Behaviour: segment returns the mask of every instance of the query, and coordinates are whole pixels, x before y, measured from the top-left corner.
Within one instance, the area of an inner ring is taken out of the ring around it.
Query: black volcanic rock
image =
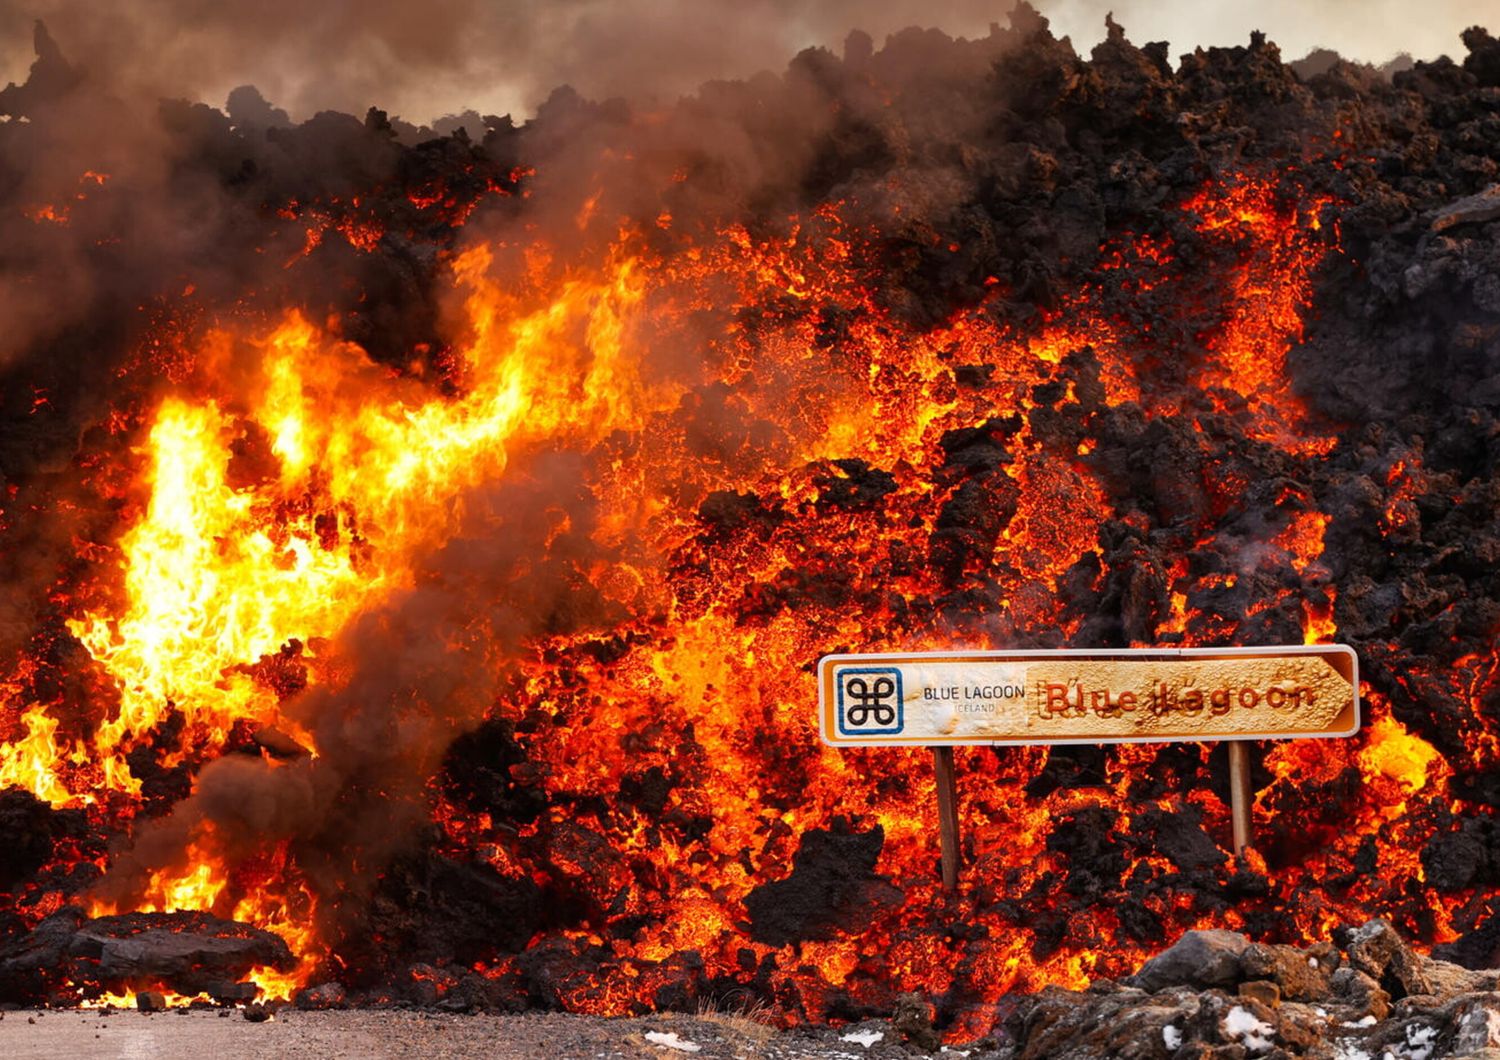
[[[287,970],[295,963],[284,941],[274,934],[244,924],[199,913],[133,914],[101,918],[84,924],[69,943],[69,954],[97,960],[98,980],[107,983],[126,983],[151,980],[172,984],[181,992],[196,993],[195,984],[211,980],[238,979],[258,965]]]
[[[755,941],[776,947],[800,940],[825,939],[869,911],[856,907],[877,897],[875,892],[892,890],[873,871],[884,841],[884,829],[878,825],[866,832],[845,832],[816,829],[804,833],[793,857],[791,873],[783,879],[759,885],[746,896],[745,905],[750,917],[750,934]]]
[[[443,774],[449,795],[472,812],[486,812],[519,824],[534,820],[545,810],[545,796],[522,768],[528,758],[517,741],[514,723],[507,719],[490,719],[456,739],[447,750]]]
[[[296,963],[284,941],[275,934],[241,923],[198,912],[136,913],[90,919],[71,906],[42,921],[31,932],[0,946],[0,1000],[37,1004],[56,997],[95,996],[102,991],[121,992],[151,983],[189,996],[240,980],[255,967],[265,966],[287,971]]]
[[[820,491],[819,504],[846,509],[857,509],[875,505],[897,488],[893,477],[889,472],[869,466],[865,461],[852,459],[833,461],[838,473],[816,478]]]
[[[336,982],[328,982],[305,988],[299,991],[293,1001],[297,1008],[304,1010],[317,1010],[343,1008],[347,1002],[347,993],[342,985]]]
[[[86,827],[86,820],[80,810],[57,811],[28,792],[18,788],[0,789],[0,891],[8,890],[40,870],[51,858],[56,842],[61,837],[80,834]]]
[[[1487,914],[1480,925],[1453,941],[1435,946],[1432,951],[1433,958],[1454,963],[1465,968],[1479,970],[1500,967],[1500,916],[1496,916],[1496,901],[1492,898],[1482,904]]]
[[[1193,805],[1185,805],[1180,810],[1170,811],[1152,808],[1136,816],[1132,824],[1148,836],[1151,848],[1159,852],[1185,872],[1222,866],[1228,856],[1204,830],[1201,809]]]
[[[368,912],[368,934],[349,942],[351,952],[361,952],[373,972],[398,959],[436,964],[468,963],[521,949],[536,931],[547,923],[539,888],[532,880],[503,877],[487,864],[462,862],[428,852],[399,857],[384,875]]]
[[[1130,981],[1134,985],[1151,992],[1175,986],[1212,987],[1232,986],[1243,979],[1240,957],[1250,943],[1243,934],[1219,929],[1187,931],[1174,945],[1148,961]]]
[[[993,473],[964,481],[940,509],[930,541],[931,564],[948,585],[957,582],[966,564],[988,559],[1000,535],[1015,514],[1020,497],[1020,487],[1009,477],[998,470]]]
[[[1421,859],[1428,881],[1440,890],[1449,892],[1463,890],[1485,875],[1490,865],[1489,849],[1486,844],[1474,831],[1464,829],[1455,832],[1435,834],[1421,850]]]
[[[0,114],[19,117],[29,115],[71,90],[78,82],[81,76],[78,70],[67,61],[44,23],[38,19],[34,24],[33,43],[36,59],[31,67],[27,81],[20,85],[12,83],[0,90]]]
[[[1469,53],[1463,64],[1465,71],[1473,75],[1480,85],[1493,88],[1500,87],[1500,41],[1483,27],[1475,26],[1465,30],[1461,38]]]
[[[43,920],[28,932],[16,934],[0,944],[0,1000],[16,1003],[39,1003],[48,996],[49,988],[66,984],[66,965],[72,940],[87,920],[83,910],[73,906],[67,906]]]

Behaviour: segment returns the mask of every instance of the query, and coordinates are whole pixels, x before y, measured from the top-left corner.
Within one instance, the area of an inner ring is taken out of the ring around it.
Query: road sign
[[[840,655],[825,656],[818,664],[820,727],[824,742],[837,746],[929,746],[934,755],[944,889],[957,889],[960,844],[953,745],[1228,741],[1233,845],[1237,855],[1251,843],[1251,788],[1246,739],[1352,736],[1359,728],[1357,657],[1347,645],[1254,648],[1078,650]]]
[[[1351,647],[1336,645],[1259,648],[1086,650],[830,655],[819,663],[820,727],[824,741],[835,746],[929,746],[1237,740],[1350,736],[1359,729],[1357,660]]]

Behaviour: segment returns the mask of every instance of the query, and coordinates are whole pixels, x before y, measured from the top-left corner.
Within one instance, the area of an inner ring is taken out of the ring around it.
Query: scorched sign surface
[[[1349,736],[1359,729],[1357,660],[1351,647],[1331,645],[1257,648],[1086,650],[839,655],[826,656],[819,663],[820,729],[825,743],[848,746],[1145,742]]]

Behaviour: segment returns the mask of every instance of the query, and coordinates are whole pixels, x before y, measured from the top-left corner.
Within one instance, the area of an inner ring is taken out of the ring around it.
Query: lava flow
[[[916,31],[799,56],[783,75],[714,85],[670,108],[596,105],[560,89],[531,122],[422,138],[377,112],[292,123],[173,102],[106,132],[69,123],[114,102],[40,30],[32,81],[1,93],[5,231],[19,233],[3,266],[84,271],[95,280],[49,318],[26,316],[2,362],[0,538],[8,583],[0,625],[0,999],[78,1004],[147,989],[244,1001],[337,981],[357,999],[628,1014],[749,998],[784,1022],[859,1019],[919,990],[955,1041],[984,1033],[1003,994],[1126,974],[1187,928],[1215,926],[1297,943],[1376,915],[1460,960],[1490,960],[1495,943],[1499,583],[1494,575],[1500,263],[1478,195],[1500,175],[1492,102],[1500,86],[1500,43],[1470,30],[1468,55],[1389,76],[1344,62],[1316,73],[1287,66],[1266,41],[1167,60],[1164,45],[1136,49],[1117,25],[1085,61],[1026,5],[979,42]],[[817,740],[815,660],[835,651],[1317,643],[1339,639],[1360,652],[1368,721],[1353,740],[1262,744],[1254,754],[1256,849],[1232,856],[1222,747],[989,748],[958,753],[965,886],[940,890],[932,762],[916,750],[831,750]],[[172,932],[222,943],[191,967],[125,965],[112,945]]]

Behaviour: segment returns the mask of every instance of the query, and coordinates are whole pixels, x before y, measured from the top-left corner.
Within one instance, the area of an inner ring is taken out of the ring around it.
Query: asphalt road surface
[[[491,1060],[618,1060],[622,1058],[654,1058],[658,1060],[799,1060],[816,1057],[843,1060],[909,1060],[912,1056],[889,1025],[878,1022],[828,1029],[779,1031],[744,1016],[713,1014],[698,1017],[662,1016],[625,1020],[549,1014],[474,1016],[383,1010],[304,1012],[286,1008],[265,1022],[248,1022],[239,1010],[144,1013],[136,1011],[7,1011],[0,1018],[0,1057],[51,1060],[124,1057],[128,1060],[270,1060],[421,1057],[425,1060],[479,1056]],[[946,1049],[935,1055],[945,1058],[980,1057],[970,1050]]]

